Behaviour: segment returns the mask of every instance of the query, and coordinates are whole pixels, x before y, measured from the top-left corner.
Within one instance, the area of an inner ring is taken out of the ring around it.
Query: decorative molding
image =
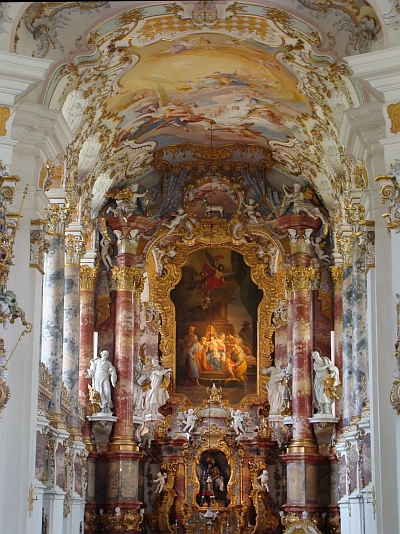
[[[41,274],[44,274],[44,254],[48,252],[50,243],[45,237],[45,233],[43,229],[35,229],[30,231],[30,268],[37,268]],[[37,221],[31,221],[31,225],[35,223]]]
[[[384,204],[388,201],[389,210],[381,216],[387,219],[387,228],[389,232],[394,229],[398,233],[400,226],[400,160],[396,159],[394,165],[392,163],[390,172],[386,175],[380,175],[375,178],[375,181],[386,181],[391,183],[383,185],[380,190],[380,194],[382,198],[382,203]]]
[[[331,266],[330,269],[335,292],[343,290],[343,266]]]
[[[11,113],[10,108],[2,106],[0,106],[0,136],[6,136],[7,133],[6,124],[9,118]]]
[[[64,237],[65,233],[65,229],[71,221],[71,214],[70,210],[68,206],[64,206],[56,203],[50,203],[45,209],[45,215],[47,219],[47,226],[48,224],[47,233],[51,235],[59,237]]]
[[[396,134],[400,132],[400,102],[394,104],[390,104],[387,108],[387,111],[389,119],[390,119],[392,124],[390,129],[391,133]]]
[[[81,258],[85,254],[86,250],[85,244],[83,240],[79,236],[72,234],[67,234],[65,238],[65,250],[66,260],[65,265],[72,265],[79,266]]]

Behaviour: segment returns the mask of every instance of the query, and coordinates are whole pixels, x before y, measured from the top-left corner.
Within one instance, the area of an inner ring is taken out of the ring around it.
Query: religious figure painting
[[[205,389],[214,383],[224,390],[223,396],[233,404],[238,403],[244,395],[256,392],[257,356],[255,349],[257,345],[255,337],[258,305],[261,299],[260,291],[251,280],[250,271],[240,254],[227,248],[218,248],[212,247],[203,249],[189,255],[189,259],[183,268],[181,281],[171,293],[171,298],[175,304],[176,314],[176,361],[177,393],[185,394],[195,403],[201,402],[205,395]]]

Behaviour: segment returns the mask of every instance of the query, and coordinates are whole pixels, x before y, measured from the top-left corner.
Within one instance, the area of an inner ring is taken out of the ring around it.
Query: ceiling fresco
[[[166,172],[189,172],[218,167],[225,177],[235,179],[241,168],[246,168],[248,180],[268,179],[281,193],[283,184],[301,183],[314,188],[328,209],[332,209],[346,171],[344,154],[338,136],[338,127],[345,111],[364,102],[363,90],[352,76],[344,57],[382,48],[384,41],[392,38],[387,29],[397,25],[396,4],[388,14],[388,24],[382,24],[383,16],[364,0],[339,1],[282,0],[278,6],[271,2],[191,1],[179,2],[33,2],[14,21],[14,52],[54,60],[41,97],[45,106],[62,110],[74,136],[67,153],[65,183],[71,204],[83,203],[79,213],[90,219],[102,208],[106,192],[136,182],[148,190],[159,186]],[[262,161],[262,173],[252,175]]]
[[[286,142],[295,135],[298,117],[313,114],[307,98],[297,88],[297,79],[283,67],[263,45],[205,33],[201,33],[189,39],[181,39],[171,42],[162,41],[142,49],[138,61],[119,81],[117,94],[105,101],[106,110],[121,117],[119,143],[128,140],[140,144],[151,140],[157,142],[157,149],[177,143],[184,137],[188,141],[210,144],[210,128],[212,128],[214,144],[234,143],[244,139],[249,143],[264,145],[271,139]]]

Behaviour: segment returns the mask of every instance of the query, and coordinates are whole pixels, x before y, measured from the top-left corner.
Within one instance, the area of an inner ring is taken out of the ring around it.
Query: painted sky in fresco
[[[138,62],[120,79],[118,95],[108,98],[107,110],[124,116],[119,141],[129,140],[139,144],[150,141],[156,141],[159,148],[185,140],[209,145],[211,124],[214,144],[243,141],[266,146],[268,138],[285,142],[299,131],[297,119],[303,115],[312,113],[309,103],[296,87],[297,80],[281,66],[264,45],[208,34],[200,34],[173,41],[161,41],[143,48],[131,47],[129,51],[139,56]]]

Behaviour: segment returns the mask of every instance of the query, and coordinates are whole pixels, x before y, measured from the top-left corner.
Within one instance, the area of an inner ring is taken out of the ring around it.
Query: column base
[[[108,452],[117,451],[140,452],[139,445],[132,437],[113,437],[108,448]]]
[[[290,443],[286,453],[291,454],[318,454],[318,448],[315,443],[313,439],[309,438],[294,438]]]

